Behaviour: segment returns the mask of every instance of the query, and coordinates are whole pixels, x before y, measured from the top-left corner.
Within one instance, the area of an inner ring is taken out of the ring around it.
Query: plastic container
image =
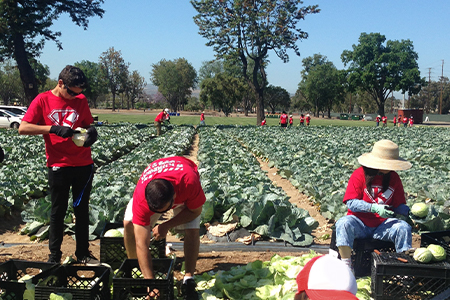
[[[125,260],[113,278],[113,300],[134,299],[134,298],[145,299],[152,291],[158,294],[157,300],[170,300],[174,299],[174,280],[173,276],[174,260],[166,258],[164,259],[154,259],[152,260],[155,279],[132,278],[137,277],[136,270],[140,270],[138,261],[135,259],[129,259]]]
[[[421,235],[421,247],[426,247],[431,244],[434,244],[442,246],[445,249],[446,253],[446,258],[447,262],[450,262],[450,231],[441,231],[437,232],[423,233]]]
[[[110,265],[113,270],[118,269],[127,257],[126,250],[124,246],[124,241],[123,237],[105,237],[104,234],[110,229],[115,229],[123,227],[123,223],[107,223],[104,228],[100,236],[100,262]],[[164,258],[166,257],[165,253],[166,239],[156,241],[156,240],[150,242],[150,251],[153,258]]]
[[[34,285],[44,276],[42,272],[59,266],[59,264],[54,264],[50,263],[20,260],[10,260],[1,264],[0,265],[0,299],[17,300],[22,300],[24,291],[26,290],[26,282],[19,282],[17,281],[27,274],[34,277],[30,280]]]
[[[71,293],[73,297],[73,300],[111,300],[110,281],[110,268],[103,266],[90,267],[90,266],[62,265],[58,267],[44,272],[45,278],[35,286],[35,300],[48,300],[51,293]]]
[[[380,257],[377,253],[372,253],[373,261],[371,276],[372,292],[373,299],[390,299],[394,300],[403,299],[431,299],[446,290],[450,285],[450,264],[446,262],[427,263],[427,264],[417,262],[410,256],[404,254],[392,253],[388,254],[394,258]],[[394,257],[400,257],[408,260],[407,263],[400,262]]]

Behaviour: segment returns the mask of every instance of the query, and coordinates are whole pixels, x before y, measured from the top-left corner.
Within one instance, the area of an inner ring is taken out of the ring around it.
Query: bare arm
[[[18,130],[19,134],[22,135],[34,135],[45,134],[49,134],[51,126],[52,125],[38,125],[34,124],[24,121],[22,121]]]
[[[143,226],[134,224],[134,231],[136,243],[136,251],[140,269],[145,279],[154,279],[154,274],[153,270],[151,253],[149,249],[150,240],[151,236],[151,230],[150,226]]]

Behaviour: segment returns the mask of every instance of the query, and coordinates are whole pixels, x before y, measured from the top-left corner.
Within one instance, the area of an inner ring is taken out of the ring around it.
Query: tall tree
[[[127,94],[126,92],[127,99],[127,103],[132,106],[130,108],[134,108],[135,104],[143,94],[145,86],[146,86],[145,78],[141,76],[137,70],[134,70],[129,74],[127,84]]]
[[[74,65],[79,68],[83,71],[89,83],[88,88],[83,91],[83,93],[87,98],[91,107],[96,108],[98,107],[97,101],[98,97],[108,93],[108,84],[107,80],[100,63],[84,60],[76,63]]]
[[[384,116],[384,109],[385,101],[393,91],[401,91],[410,95],[417,94],[425,83],[425,80],[420,78],[420,74],[417,61],[419,56],[414,51],[413,43],[409,40],[396,41],[386,40],[385,36],[378,33],[361,33],[358,45],[352,45],[353,51],[347,50],[343,51],[341,58],[345,66],[349,65],[348,72],[349,72],[348,81],[350,88],[357,90],[368,92],[376,103],[378,107],[378,113]]]
[[[102,71],[106,77],[108,88],[112,95],[112,111],[115,111],[115,98],[120,88],[123,81],[122,79],[127,76],[128,72],[128,65],[130,64],[125,63],[124,59],[122,58],[121,51],[115,51],[114,47],[110,47],[107,51],[103,52],[100,58],[100,63]]]
[[[297,23],[307,15],[319,12],[318,5],[300,7],[303,2],[298,0],[190,0],[191,3],[198,13],[194,18],[194,22],[199,26],[199,34],[207,39],[207,46],[213,46],[217,58],[227,58],[240,59],[242,63],[242,74],[254,91],[258,98],[256,105],[257,109],[257,124],[261,124],[261,120],[264,116],[264,108],[263,93],[267,82],[266,77],[264,61],[270,50],[274,51],[278,57],[287,63],[289,59],[287,50],[292,49],[296,54],[300,55],[299,49],[295,42],[307,38],[308,34],[297,27]],[[254,64],[250,77],[247,72],[249,58]],[[258,79],[258,74],[262,77],[262,83]]]
[[[200,97],[203,98],[208,98],[208,101],[212,103],[216,107],[220,109],[224,112],[225,116],[228,116],[232,111],[235,105],[241,100],[243,96],[246,91],[246,88],[243,82],[237,78],[225,73],[220,73],[211,78],[209,78],[202,81]]]
[[[312,57],[308,57],[302,60],[303,68],[302,73],[302,80],[299,85],[299,88],[314,108],[315,114],[318,117],[320,111],[326,111],[329,118],[331,117],[331,109],[334,103],[344,100],[344,73],[337,70],[333,63],[327,60],[326,56],[316,54]]]
[[[16,99],[21,97],[21,89],[22,89],[20,81],[20,76],[15,64],[14,65],[10,59],[1,64],[0,73],[0,97],[3,101],[3,105],[8,105]]]
[[[197,73],[193,66],[184,58],[179,58],[173,61],[168,61],[164,59],[157,63],[152,65],[152,70],[150,74],[150,79],[155,86],[158,86],[158,90],[168,102],[172,111],[177,111],[186,103],[188,98],[191,94],[193,88],[195,88],[197,81]]]
[[[4,58],[12,58],[16,61],[20,74],[21,79],[28,104],[38,95],[38,86],[33,69],[30,63],[30,58],[39,56],[44,46],[46,40],[53,40],[61,51],[63,46],[58,39],[62,32],[52,30],[52,24],[64,13],[68,13],[73,22],[78,26],[87,29],[88,25],[88,18],[94,16],[98,16],[102,17],[104,10],[100,8],[100,4],[104,2],[103,0],[73,0],[69,1],[61,0],[29,0],[25,1],[15,0],[0,1],[0,57]]]
[[[286,110],[290,107],[290,96],[287,90],[286,90],[281,87],[277,86],[269,85],[265,90],[264,99],[265,103],[271,108],[273,114],[274,114],[277,107]]]

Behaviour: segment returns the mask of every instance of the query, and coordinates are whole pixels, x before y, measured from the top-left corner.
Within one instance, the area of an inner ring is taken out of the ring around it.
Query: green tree
[[[114,47],[110,47],[107,51],[103,52],[100,58],[100,63],[102,71],[106,78],[108,88],[112,95],[112,111],[115,111],[115,99],[116,95],[119,91],[123,82],[123,78],[127,76],[128,72],[128,65],[130,64],[125,63],[120,51],[115,51]]]
[[[64,13],[68,13],[73,22],[78,26],[87,29],[88,25],[88,18],[94,16],[98,16],[102,17],[104,10],[100,8],[100,4],[104,2],[103,0],[73,0],[69,1],[59,0],[29,0],[25,1],[13,0],[0,1],[0,56],[4,59],[11,58],[16,61],[20,74],[21,79],[28,104],[38,95],[38,86],[32,66],[30,62],[31,58],[39,56],[44,46],[46,40],[53,40],[61,51],[63,46],[58,39],[62,32],[52,30],[52,24]]]
[[[191,96],[192,90],[196,86],[197,80],[197,73],[193,66],[184,58],[179,58],[173,61],[168,61],[164,59],[157,63],[152,65],[152,70],[150,74],[150,79],[153,84],[158,87],[158,90],[168,102],[172,111],[177,111],[182,108],[183,105],[187,103],[187,99]]]
[[[213,46],[217,58],[242,60],[242,74],[258,97],[256,104],[257,112],[257,124],[259,125],[264,117],[264,103],[263,96],[266,83],[266,77],[264,61],[271,49],[277,56],[285,62],[289,60],[287,50],[292,49],[296,54],[300,55],[299,49],[295,42],[307,38],[308,34],[297,27],[297,23],[307,15],[319,12],[318,6],[300,6],[303,2],[298,0],[198,0],[191,0],[190,2],[198,13],[194,18],[194,22],[199,26],[199,34],[207,39],[207,46]],[[248,58],[254,62],[250,77],[247,72]],[[262,83],[258,79],[258,75],[261,75]]]
[[[304,95],[315,109],[315,115],[318,116],[320,111],[327,111],[328,118],[331,118],[331,110],[334,103],[344,101],[344,73],[337,70],[333,63],[327,60],[326,56],[316,54],[312,57],[308,57],[302,60],[302,63],[304,68],[301,73],[302,75],[302,80],[299,85],[303,95]]]
[[[275,112],[276,108],[280,108],[287,111],[290,106],[290,96],[287,90],[286,90],[281,87],[277,86],[270,85],[265,89],[264,94],[264,100],[266,105],[271,108],[273,115]]]
[[[21,98],[21,90],[23,90],[21,86],[19,71],[15,65],[11,60],[7,60],[1,65],[0,72],[0,97],[3,101],[3,105],[10,105],[10,103],[14,102],[14,99]]]
[[[246,88],[242,81],[228,74],[223,73],[219,73],[213,78],[204,79],[201,85],[201,89],[200,98],[208,98],[207,102],[208,101],[218,108],[222,110],[227,117],[232,111],[234,107],[242,98],[246,91]]]
[[[408,92],[409,95],[417,94],[424,83],[424,79],[421,79],[417,61],[419,56],[414,51],[413,43],[409,40],[396,41],[386,40],[385,36],[378,33],[361,33],[358,45],[352,45],[353,51],[347,50],[343,51],[341,58],[345,66],[349,65],[348,71],[349,73],[348,82],[351,89],[368,92],[377,105],[379,114],[384,116],[384,104],[391,92],[400,90],[404,93]]]
[[[127,82],[126,94],[127,100],[127,106],[129,110],[130,106],[134,109],[135,104],[143,95],[144,89],[146,85],[145,78],[141,76],[137,70],[134,70],[129,74]]]
[[[99,96],[104,95],[108,93],[108,82],[102,67],[100,63],[84,60],[73,65],[79,68],[84,72],[89,84],[88,88],[83,91],[83,93],[87,98],[89,102],[90,107],[97,108],[99,103],[97,103]]]

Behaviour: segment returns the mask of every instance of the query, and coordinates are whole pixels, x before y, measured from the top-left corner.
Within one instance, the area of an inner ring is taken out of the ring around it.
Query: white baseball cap
[[[298,286],[298,294],[305,292],[310,300],[359,300],[356,296],[357,288],[356,280],[350,269],[345,263],[338,259],[329,255],[321,255],[310,260],[299,273],[296,279]]]
[[[169,113],[171,111],[167,108],[166,108],[163,110],[167,113]]]

